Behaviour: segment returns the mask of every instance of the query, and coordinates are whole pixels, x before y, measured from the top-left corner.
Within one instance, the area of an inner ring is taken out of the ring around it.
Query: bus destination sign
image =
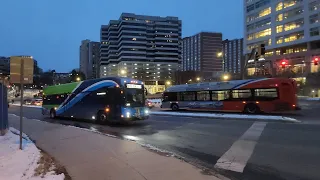
[[[142,89],[142,85],[136,84],[126,84],[126,87],[132,89]]]

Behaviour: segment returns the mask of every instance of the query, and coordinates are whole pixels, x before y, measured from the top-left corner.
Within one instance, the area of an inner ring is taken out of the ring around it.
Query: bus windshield
[[[142,89],[135,89],[127,88],[126,91],[126,102],[131,104],[130,105],[130,106],[139,107],[143,106],[145,105],[144,98],[144,90]]]

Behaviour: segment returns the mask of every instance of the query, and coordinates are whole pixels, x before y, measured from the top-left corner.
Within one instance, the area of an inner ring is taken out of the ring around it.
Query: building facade
[[[320,56],[320,0],[244,0],[244,17],[245,21],[244,32],[244,53],[246,54],[250,53],[252,49],[262,44],[266,44],[266,53],[263,59],[259,59],[259,63],[271,72],[273,76],[277,75],[281,76],[285,72],[294,73],[296,77],[304,77],[308,73],[319,72],[319,67],[312,62],[314,58]],[[247,71],[248,75],[254,75],[256,71],[252,64],[256,63],[250,60],[249,59]],[[286,68],[281,68],[281,63],[285,60]]]
[[[243,45],[243,38],[239,39],[237,39],[229,40],[227,39],[223,41],[223,52],[222,50],[223,58],[223,71],[232,74],[241,74],[243,69]]]
[[[87,79],[98,78],[100,71],[99,73],[100,67],[99,69],[100,59],[100,44],[101,43],[88,40],[84,40],[81,42],[80,49],[79,63],[80,65],[80,71],[84,73]]]
[[[204,76],[211,76],[214,72],[218,72],[222,71],[222,54],[221,56],[222,48],[222,33],[205,32],[201,32],[193,36],[183,38],[182,47],[182,60],[181,71],[200,71],[206,75]]]
[[[138,15],[127,13],[123,13],[118,20],[111,20],[108,25],[102,25],[100,39],[101,43],[100,54],[100,77],[109,76],[126,76],[144,81],[146,85],[164,84],[165,81],[172,81],[173,72],[177,70],[181,62],[181,21],[176,17],[168,17],[148,16]]]

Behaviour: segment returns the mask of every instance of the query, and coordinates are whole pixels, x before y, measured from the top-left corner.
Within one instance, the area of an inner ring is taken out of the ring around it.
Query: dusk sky
[[[99,42],[100,28],[101,24],[108,24],[109,20],[115,20],[119,18],[122,12],[134,13],[141,15],[166,16],[178,16],[182,21],[182,37],[189,36],[202,31],[223,32],[223,39],[243,38],[243,0],[1,0],[0,5],[1,9],[0,14],[0,56],[27,55],[32,55],[38,62],[39,66],[45,70],[54,69],[58,72],[68,72],[75,68],[79,68],[79,48],[81,40],[88,39]]]

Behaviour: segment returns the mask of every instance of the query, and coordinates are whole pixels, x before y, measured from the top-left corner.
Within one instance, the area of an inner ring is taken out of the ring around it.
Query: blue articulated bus
[[[149,109],[145,105],[145,93],[143,81],[135,80],[130,78],[114,77],[107,77],[104,78],[88,80],[46,87],[43,92],[43,104],[42,113],[48,115],[52,118],[61,117],[65,117],[79,119],[89,119],[101,123],[116,121],[131,121],[148,119],[149,115]]]

